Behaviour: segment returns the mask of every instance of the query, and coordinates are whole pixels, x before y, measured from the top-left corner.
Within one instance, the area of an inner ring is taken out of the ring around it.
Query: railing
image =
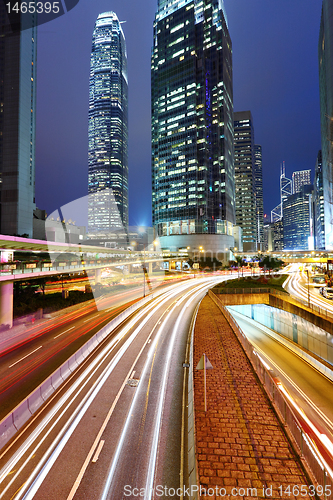
[[[275,381],[272,373],[255,352],[251,344],[241,329],[227,309],[221,304],[210,290],[209,295],[220,309],[228,321],[243,347],[262,383],[269,397],[277,409],[279,414],[294,440],[299,452],[301,458],[305,460],[316,482],[316,491],[319,497],[329,500],[333,500],[333,477],[330,475],[329,470],[333,463],[327,464],[325,460],[319,453],[315,446],[312,442],[301,421],[296,415]]]
[[[4,263],[0,264],[0,277],[5,276],[10,276],[24,274],[29,274],[45,272],[69,272],[74,270],[81,271],[92,269],[101,268],[109,266],[122,265],[128,265],[145,262],[147,264],[150,262],[160,262],[164,260],[159,256],[155,258],[148,257],[144,260],[140,255],[130,256],[125,256],[126,262],[123,257],[113,257],[109,259],[93,260],[88,260],[82,261],[79,259],[75,261],[71,261],[45,262],[41,261],[35,262],[22,262]]]
[[[308,309],[315,313],[316,313],[321,316],[333,320],[333,314],[328,311],[327,308],[323,307],[316,306],[316,305],[310,302],[310,305],[307,300],[304,300],[300,298],[289,295],[285,297],[285,300],[297,306],[301,305],[306,307]]]
[[[276,289],[266,287],[264,288],[230,288],[222,287],[220,288],[214,288],[214,293],[219,294],[261,294],[265,293],[270,294],[280,295],[284,296],[285,295],[289,295],[285,292],[276,290]]]

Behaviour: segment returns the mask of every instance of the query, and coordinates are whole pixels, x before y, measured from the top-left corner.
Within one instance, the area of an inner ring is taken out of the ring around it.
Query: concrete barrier
[[[42,399],[43,397],[44,402],[51,396],[54,391],[52,384],[52,376],[51,376],[43,383],[42,383],[40,387],[41,393]]]
[[[76,361],[75,357],[71,356],[73,357],[69,358],[68,362],[68,366],[71,373],[73,372],[77,369],[78,365]]]
[[[31,394],[28,399],[29,411],[30,409],[31,414],[35,413],[44,402],[44,401],[41,395],[41,388],[39,387],[36,391]]]
[[[13,424],[18,431],[31,416],[32,415],[29,409],[28,400],[25,400],[21,405],[14,410],[13,415]]]
[[[60,373],[63,380],[66,380],[71,373],[69,362],[70,361],[66,361],[60,368]]]
[[[12,437],[16,434],[17,430],[14,425],[13,418],[13,413],[10,413],[0,424],[0,449],[2,449]]]
[[[52,375],[51,380],[52,386],[55,392],[58,389],[63,382],[64,380],[61,376],[61,367]]]
[[[192,326],[190,336],[191,334],[190,357],[189,362],[190,366],[188,380],[188,408],[187,439],[188,447],[187,451],[188,459],[188,481],[189,487],[198,486],[198,475],[196,455],[196,437],[195,422],[194,399],[194,385],[193,370],[194,372],[193,359],[194,331],[196,318],[201,301],[196,308],[193,318]],[[196,500],[198,499],[198,495],[194,487],[193,498]]]

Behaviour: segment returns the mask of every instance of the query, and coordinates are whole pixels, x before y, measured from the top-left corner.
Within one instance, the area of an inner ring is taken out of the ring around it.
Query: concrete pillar
[[[95,272],[95,284],[100,283],[101,283],[101,278],[102,270],[100,269],[96,269]]]
[[[151,275],[153,271],[153,263],[151,262],[149,262],[148,272],[150,276]]]
[[[9,282],[4,282],[0,283],[0,325],[9,325],[10,329],[13,325],[13,281]]]

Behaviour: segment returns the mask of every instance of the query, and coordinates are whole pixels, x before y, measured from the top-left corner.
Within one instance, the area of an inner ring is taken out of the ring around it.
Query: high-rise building
[[[252,115],[250,111],[234,112],[234,137],[235,159],[235,178],[236,200],[236,224],[242,228],[243,232],[243,245],[244,251],[257,251],[257,235],[258,231],[256,197],[255,168],[254,134]]]
[[[333,56],[333,0],[323,0],[318,49],[319,69],[320,102],[321,124],[322,158],[322,171],[323,185],[324,219],[325,250],[333,250]]]
[[[228,260],[227,254],[234,244],[233,227],[235,222],[234,189],[233,134],[232,47],[222,0],[159,0],[154,25],[154,44],[152,54],[152,162],[153,224],[164,248],[185,248],[209,250],[214,253],[225,252],[224,258]]]
[[[272,235],[272,236],[273,242],[272,240],[273,251],[282,251],[284,248],[284,230],[283,219],[281,219],[271,223]]]
[[[325,250],[325,231],[324,206],[323,185],[322,162],[322,154],[321,150],[318,152],[315,169],[314,188],[314,218],[315,240],[315,248],[319,250]]]
[[[27,14],[21,16],[18,28],[13,32],[7,16],[7,8],[4,2],[0,4],[0,104],[1,108],[0,123],[0,234],[33,236],[33,212],[35,208],[35,140],[36,108],[37,33],[36,16]]]
[[[254,145],[255,165],[255,180],[256,202],[257,226],[257,241],[262,247],[264,244],[264,232],[263,228],[264,222],[263,199],[263,188],[262,165],[262,149],[261,145]]]
[[[301,171],[297,171],[293,172],[292,177],[292,192],[293,194],[298,193],[301,191],[302,186],[311,184],[311,170],[303,170]]]
[[[89,116],[89,129],[88,220],[88,228],[89,234],[108,234],[113,227],[128,227],[128,95],[127,56],[125,38],[122,28],[117,16],[114,12],[105,12],[98,16],[93,34],[90,73]]]
[[[283,206],[284,202],[292,193],[292,180],[287,178],[285,174],[285,164],[284,160],[280,167],[280,204],[274,208],[271,212],[271,222],[275,222],[283,219]]]
[[[284,250],[311,250],[314,248],[313,227],[313,185],[304,185],[299,192],[291,195],[284,201],[283,210],[283,230]]]

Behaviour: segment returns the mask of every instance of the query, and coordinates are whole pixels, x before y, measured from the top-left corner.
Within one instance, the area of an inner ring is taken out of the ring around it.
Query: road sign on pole
[[[209,369],[213,369],[213,367],[211,363],[205,353],[204,353],[199,362],[196,368],[198,370],[204,370],[204,395],[205,413],[207,410],[207,406],[206,387],[206,370]]]

